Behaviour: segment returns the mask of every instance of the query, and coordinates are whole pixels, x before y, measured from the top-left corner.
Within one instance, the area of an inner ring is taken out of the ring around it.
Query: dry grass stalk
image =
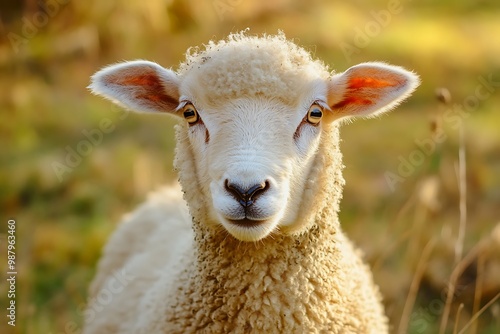
[[[478,311],[480,306],[482,295],[482,291],[484,275],[485,258],[482,253],[478,256],[477,269],[477,274],[475,288],[473,307],[473,312],[471,313],[476,314]],[[474,322],[471,330],[471,334],[476,334],[477,332],[477,322]]]
[[[482,313],[497,301],[500,297],[500,292],[494,297],[476,313],[475,313],[466,325],[462,328],[458,334],[463,334],[479,317]]]
[[[455,245],[455,268],[450,277],[447,296],[439,333],[444,334],[446,329],[457,280],[467,265],[475,258],[477,251],[471,250],[466,258],[462,259],[467,219],[467,210],[466,199],[467,201],[466,173],[465,134],[463,121],[462,123],[461,121],[459,131],[459,154],[458,168],[459,198],[459,211],[460,215],[458,236]],[[440,99],[440,94],[438,93],[438,99],[445,104],[450,102],[451,98],[448,91],[448,96],[441,91],[441,95],[442,99]],[[480,249],[481,243],[476,246]]]
[[[453,334],[457,334],[459,321],[461,312],[464,307],[464,305],[465,304],[461,303],[458,308],[456,316],[455,321],[454,327]]]
[[[446,329],[448,320],[450,313],[451,306],[455,292],[457,280],[464,271],[474,260],[480,254],[484,251],[485,246],[490,243],[490,239],[485,239],[480,242],[473,247],[469,252],[455,267],[450,276],[448,287],[447,296],[445,305],[440,326],[439,334],[444,334]]]
[[[428,209],[426,205],[422,201],[418,201],[417,205],[415,206],[413,222],[411,230],[412,235],[409,240],[406,255],[406,262],[413,265],[415,259],[418,259],[421,253],[421,246],[424,241],[431,239],[425,235],[428,231],[428,228],[425,223],[428,221]]]
[[[389,256],[394,255],[394,251],[406,240],[410,238],[413,234],[413,228],[411,228],[406,231],[400,234],[397,239],[384,249],[384,251],[377,257],[372,266],[372,271],[377,272],[384,262]],[[395,231],[398,223],[402,221],[401,218],[407,215],[407,213],[414,204],[417,198],[417,194],[414,192],[406,201],[404,205],[398,211],[395,218],[388,225],[387,231],[386,235],[391,235],[390,231]]]
[[[372,266],[372,271],[377,272],[383,264],[386,259],[391,256],[395,254],[397,249],[402,245],[404,245],[404,242],[408,240],[413,234],[413,230],[409,229],[398,236],[396,240],[395,240],[387,246],[374,262]]]
[[[416,192],[413,192],[409,198],[408,198],[404,204],[398,211],[395,217],[390,223],[388,227],[388,230],[393,231],[396,225],[397,227],[398,223],[402,221],[402,217],[406,217],[408,214],[408,212],[413,205],[415,204],[418,197]]]
[[[461,260],[463,252],[464,243],[466,226],[467,218],[467,212],[466,197],[467,193],[466,176],[466,161],[465,140],[464,127],[463,123],[460,124],[459,135],[460,146],[459,149],[459,163],[458,170],[459,192],[460,196],[459,203],[459,210],[460,214],[459,229],[456,243],[455,244],[455,265]]]
[[[407,332],[410,317],[416,298],[419,289],[420,283],[427,266],[430,255],[435,245],[435,240],[431,239],[426,245],[419,260],[415,273],[412,280],[405,304],[403,310],[397,333],[399,334],[403,334]]]

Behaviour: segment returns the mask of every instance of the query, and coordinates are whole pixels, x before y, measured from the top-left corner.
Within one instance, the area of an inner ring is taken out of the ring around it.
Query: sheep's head
[[[418,86],[418,76],[401,68],[381,63],[366,63],[355,66],[340,74],[330,74],[323,64],[313,60],[306,51],[287,41],[282,35],[262,38],[239,35],[228,40],[209,44],[204,51],[190,55],[177,73],[151,62],[143,61],[126,62],[108,67],[94,75],[91,87],[93,92],[108,98],[131,110],[169,113],[183,119],[185,131],[196,170],[198,188],[205,201],[209,216],[207,220],[222,226],[237,239],[245,241],[258,241],[278,229],[293,231],[298,224],[297,219],[305,184],[309,178],[324,130],[335,121],[355,116],[373,116],[391,109],[409,95]]]

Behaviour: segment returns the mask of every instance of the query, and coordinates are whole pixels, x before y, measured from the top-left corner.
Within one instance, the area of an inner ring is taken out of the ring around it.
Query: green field
[[[172,170],[174,121],[166,116],[128,114],[88,92],[89,77],[103,65],[123,60],[148,59],[176,69],[186,49],[249,27],[251,33],[275,33],[279,30],[339,72],[364,61],[385,61],[414,70],[423,80],[416,93],[394,112],[376,119],[359,120],[342,128],[346,184],[340,217],[347,234],[363,249],[381,288],[394,333],[437,333],[444,317],[448,322],[446,333],[500,333],[500,300],[493,300],[500,292],[500,4],[497,0],[389,1],[208,0],[84,1],[51,0],[43,2],[27,0],[0,4],[0,270],[0,333],[80,333],[86,294],[104,243],[122,216],[144,200],[149,192],[177,179]],[[7,251],[8,219],[16,220],[16,327],[7,325]],[[451,98],[446,104],[436,99],[436,88],[449,90]],[[449,304],[446,300],[450,276],[457,285]],[[75,165],[65,169],[57,168],[68,159]],[[71,155],[74,150],[84,152],[79,159]],[[456,267],[463,268],[460,275],[451,275]],[[460,222],[466,225],[460,240]],[[460,164],[459,149],[466,154]]]

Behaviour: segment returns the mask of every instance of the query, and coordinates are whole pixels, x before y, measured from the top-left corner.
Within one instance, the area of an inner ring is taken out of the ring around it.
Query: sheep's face
[[[236,62],[228,68],[227,62],[220,62],[222,67],[208,75],[179,75],[154,63],[143,61],[128,62],[111,66],[93,75],[92,90],[130,109],[140,111],[167,112],[182,118],[185,123],[186,137],[179,140],[189,140],[197,181],[198,189],[204,197],[209,216],[206,222],[214,222],[241,241],[258,241],[278,230],[293,231],[303,224],[297,219],[301,207],[305,183],[315,179],[311,172],[322,136],[329,123],[347,117],[376,115],[395,106],[412,92],[418,84],[418,78],[413,74],[400,68],[379,63],[368,63],[353,67],[341,74],[330,76],[323,70],[317,70],[318,64],[308,65],[307,58],[302,56],[292,61],[280,61],[265,70],[257,66],[269,66],[266,60],[244,69]],[[271,80],[263,89],[258,80],[251,84],[241,78],[249,74],[245,71],[255,71],[259,80]],[[285,64],[295,76],[293,81],[282,79]],[[240,80],[240,92],[232,90],[234,80]],[[300,61],[304,62],[301,72],[294,68]],[[222,82],[229,83],[229,89],[217,86]],[[269,61],[274,60],[273,52],[268,52]],[[265,74],[279,67],[279,73]],[[260,49],[251,49],[257,56]],[[210,75],[212,82],[203,82]]]
[[[327,111],[326,94],[326,84],[320,89],[316,86],[306,90],[308,94],[300,94],[295,104],[286,104],[278,100],[262,97],[242,98],[228,100],[216,106],[207,106],[200,101],[196,104],[194,96],[186,95],[181,97],[180,109],[185,115],[188,126],[187,132],[192,149],[197,170],[197,177],[204,195],[207,199],[211,220],[220,223],[232,236],[245,241],[255,241],[263,238],[282,226],[291,225],[295,220],[306,180],[320,141],[323,114]]]

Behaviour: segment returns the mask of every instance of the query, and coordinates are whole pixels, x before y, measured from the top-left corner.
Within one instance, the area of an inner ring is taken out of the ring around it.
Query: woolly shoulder
[[[111,237],[104,250],[97,269],[97,274],[90,288],[90,297],[96,294],[102,287],[106,279],[112,276],[117,271],[129,266],[134,259],[145,256],[152,257],[149,253],[161,250],[161,255],[158,260],[164,265],[171,261],[175,261],[175,254],[179,254],[179,248],[185,249],[189,247],[192,239],[192,231],[190,223],[190,217],[187,206],[182,197],[182,193],[178,184],[174,186],[166,187],[150,194],[148,200],[133,212],[126,215]]]

